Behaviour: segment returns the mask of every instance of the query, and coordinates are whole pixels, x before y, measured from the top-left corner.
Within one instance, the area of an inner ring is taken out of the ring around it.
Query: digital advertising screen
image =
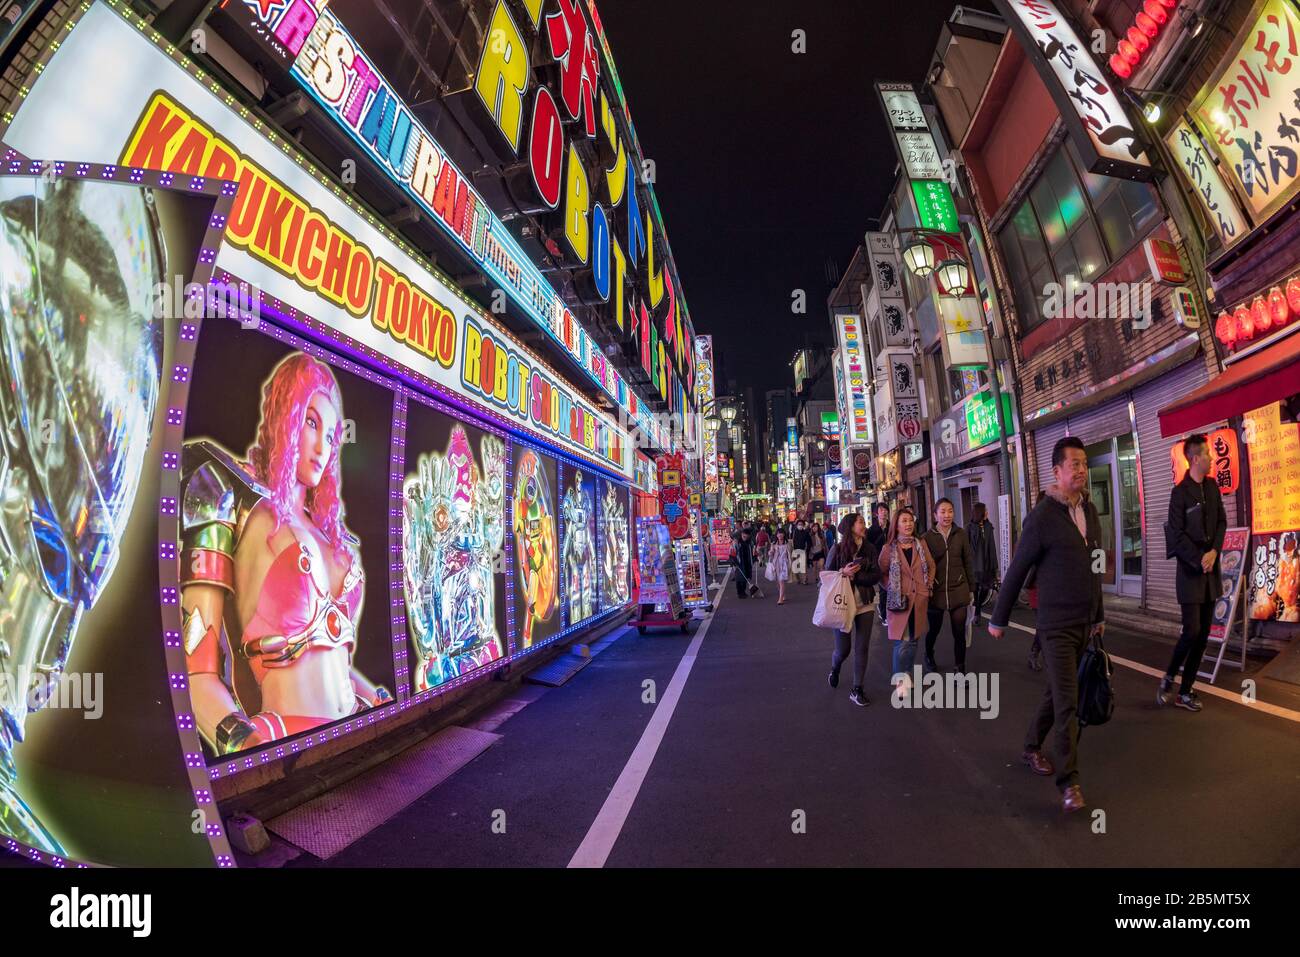
[[[65,860],[123,865],[212,866],[212,849],[202,828],[191,828],[198,811],[178,734],[160,618],[159,508],[171,378],[182,305],[169,297],[199,276],[200,249],[220,236],[209,225],[222,202],[215,188],[194,193],[116,181],[98,169],[88,179],[75,178],[71,163],[47,176],[0,176],[0,355],[6,387],[0,391],[0,475],[6,504],[0,515],[0,841],[12,841]]]
[[[412,653],[411,692],[418,695],[506,657],[504,532],[506,447],[504,439],[458,420],[413,398],[408,405],[405,477],[403,487],[402,548],[407,627]]]
[[[196,723],[210,762],[324,727],[393,700],[395,694],[392,637],[388,616],[388,470],[395,396],[391,390],[348,368],[304,352],[286,333],[271,334],[230,319],[208,319],[201,332],[187,411],[181,473],[181,593],[182,631]]]
[[[629,492],[627,487],[602,478],[600,482],[600,498],[599,517],[601,533],[599,537],[600,553],[600,584],[602,609],[609,610],[619,608],[631,601],[630,578],[631,566],[629,533],[630,511]]]
[[[566,463],[563,472],[564,488],[561,501],[563,543],[561,564],[565,594],[567,598],[567,626],[577,625],[599,614],[601,602],[596,546],[596,479],[594,474]]]
[[[529,649],[558,633],[563,627],[560,593],[559,500],[556,462],[552,457],[525,444],[516,442],[513,446],[513,475],[512,531],[515,553],[514,611],[516,634],[512,635],[512,653]]]

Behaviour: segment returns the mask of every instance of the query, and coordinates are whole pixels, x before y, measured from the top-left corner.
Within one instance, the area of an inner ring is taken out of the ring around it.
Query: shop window
[[[1070,282],[1090,282],[1130,250],[1161,216],[1155,192],[1149,185],[1086,173],[1073,146],[1068,142],[1055,154],[997,237],[1007,264],[1022,332],[1032,329],[1044,320],[1043,309],[1051,283],[1066,288]]]

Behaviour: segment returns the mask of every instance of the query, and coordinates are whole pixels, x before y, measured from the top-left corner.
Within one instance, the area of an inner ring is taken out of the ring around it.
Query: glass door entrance
[[[1088,446],[1089,472],[1089,495],[1099,515],[1106,562],[1103,584],[1104,591],[1135,597],[1142,595],[1142,539],[1141,498],[1138,477],[1138,461],[1132,434]]]
[[[1103,579],[1103,590],[1116,591],[1116,543],[1114,459],[1113,454],[1108,451],[1101,455],[1089,455],[1089,494],[1100,520],[1102,545],[1105,551],[1105,571]]]

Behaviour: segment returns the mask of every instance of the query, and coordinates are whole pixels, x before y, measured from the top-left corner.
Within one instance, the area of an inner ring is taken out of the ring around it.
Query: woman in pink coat
[[[936,576],[936,565],[925,544],[915,533],[915,515],[909,507],[902,507],[895,513],[887,540],[880,554],[879,563],[882,573],[881,587],[887,611],[888,637],[894,643],[893,658],[893,681],[903,674],[905,690],[910,689],[916,646],[916,635],[926,631],[928,602]]]

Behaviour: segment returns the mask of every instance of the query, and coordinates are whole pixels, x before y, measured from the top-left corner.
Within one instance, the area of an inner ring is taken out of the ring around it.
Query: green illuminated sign
[[[986,391],[971,397],[967,402],[965,408],[968,433],[968,447],[972,450],[998,440],[999,436],[997,415],[991,393]],[[1002,393],[1003,415],[1010,434],[1012,422],[1010,396]]]
[[[959,233],[957,214],[951,191],[945,182],[937,180],[912,180],[911,186],[922,227],[950,233]]]

